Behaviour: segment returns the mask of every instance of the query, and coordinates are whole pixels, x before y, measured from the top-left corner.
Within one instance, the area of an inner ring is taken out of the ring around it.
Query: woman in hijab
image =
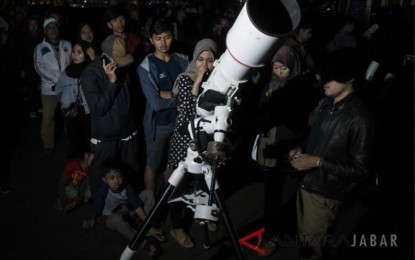
[[[179,75],[172,90],[177,98],[177,107],[179,112],[173,134],[171,139],[169,151],[168,166],[172,169],[176,169],[179,163],[185,160],[187,153],[187,149],[191,140],[190,134],[187,130],[190,121],[194,119],[196,114],[196,104],[197,98],[201,91],[201,86],[203,81],[212,70],[217,50],[216,43],[210,39],[202,39],[196,45],[193,55],[193,59],[188,66],[185,72]],[[183,221],[189,216],[181,217],[185,206],[182,202],[169,203],[172,223],[172,229],[170,233],[175,240],[182,246],[186,248],[190,248],[194,246],[193,241],[185,231],[183,223],[192,223],[192,221]],[[179,186],[177,187],[173,196],[180,196],[182,192],[186,189],[191,180],[192,176],[187,175]]]
[[[289,164],[288,152],[299,144],[308,131],[308,115],[319,100],[316,96],[317,88],[313,88],[313,83],[317,81],[312,79],[310,75],[301,75],[299,58],[291,47],[284,45],[275,53],[272,59],[272,74],[271,79],[265,86],[260,99],[259,110],[257,116],[258,138],[257,147],[256,160],[264,176],[264,228],[263,239],[259,247],[264,250],[263,256],[270,256],[277,248],[277,243],[271,240],[293,232],[291,223],[283,222],[288,219],[295,219],[295,215],[291,215],[291,203],[286,203],[295,197],[297,175],[293,175],[294,170]]]
[[[71,56],[72,62],[61,75],[55,87],[55,90],[61,106],[65,123],[65,130],[68,140],[67,159],[73,158],[82,157],[85,152],[89,152],[90,126],[90,111],[80,85],[80,77],[82,72],[93,59],[87,54],[87,50],[91,47],[90,43],[81,40],[73,45]]]

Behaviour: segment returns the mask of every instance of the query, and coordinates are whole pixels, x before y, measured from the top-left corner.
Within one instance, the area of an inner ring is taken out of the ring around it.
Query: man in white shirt
[[[53,18],[46,18],[43,24],[45,37],[44,40],[35,47],[34,56],[34,63],[35,69],[41,78],[42,117],[41,134],[45,154],[46,153],[50,153],[54,147],[55,130],[54,120],[56,107],[58,103],[58,99],[55,92],[55,86],[61,74],[70,63],[70,56],[72,49],[71,43],[65,40],[61,40],[59,34],[59,24],[57,20]]]

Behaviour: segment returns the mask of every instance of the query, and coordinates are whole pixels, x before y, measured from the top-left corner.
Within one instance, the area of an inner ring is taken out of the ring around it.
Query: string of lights
[[[120,1],[108,0],[25,0],[26,4],[33,6],[38,5],[48,5],[61,6],[59,7],[66,6],[74,7],[93,6],[101,6],[103,7],[118,3]]]
[[[171,1],[165,0],[23,0],[26,4],[31,5],[43,5],[66,6],[108,6],[122,3],[129,4],[133,3],[137,4],[148,5],[152,5],[165,4],[173,6],[181,4],[186,1],[176,0]]]

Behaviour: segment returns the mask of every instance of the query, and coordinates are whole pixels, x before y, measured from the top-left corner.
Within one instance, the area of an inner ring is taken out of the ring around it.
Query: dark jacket
[[[259,106],[258,116],[256,117],[257,121],[258,134],[266,134],[272,128],[276,126],[277,130],[276,139],[274,144],[267,147],[264,152],[267,158],[276,158],[281,163],[285,163],[285,167],[291,168],[288,158],[289,151],[297,146],[299,142],[305,138],[309,130],[309,116],[318,103],[322,96],[321,88],[314,87],[313,79],[310,75],[305,76],[301,75],[292,78],[282,84],[278,89],[271,92],[266,90],[269,89],[270,82],[268,82],[264,89]]]
[[[301,184],[302,188],[307,191],[318,194],[326,198],[340,200],[348,197],[353,194],[359,183],[368,179],[372,156],[372,149],[374,142],[374,125],[372,117],[356,93],[352,93],[334,105],[332,98],[324,98],[315,111],[315,118],[319,113],[328,112],[321,125],[318,142],[314,150],[311,154],[322,157],[322,162],[320,166],[305,174]]]
[[[81,79],[81,86],[85,96],[88,105],[91,111],[91,137],[99,140],[108,141],[119,140],[127,137],[137,130],[137,118],[134,99],[133,88],[138,86],[132,86],[129,73],[126,71],[128,67],[117,69],[117,81],[114,83],[110,83],[103,69],[101,59],[97,58],[82,72]]]
[[[175,110],[177,104],[175,100],[171,99],[169,100],[161,98],[159,93],[160,89],[160,82],[161,80],[158,72],[158,68],[151,57],[154,57],[154,53],[150,53],[152,54],[147,55],[136,71],[139,76],[141,88],[143,93],[146,98],[146,104],[144,116],[143,120],[144,132],[146,138],[150,138],[154,139],[156,131],[156,127],[155,120],[157,115],[161,112],[165,112],[173,109]],[[185,71],[189,63],[186,55],[175,53],[171,53],[171,59],[173,59],[179,64],[182,71]],[[167,76],[161,79],[166,80]],[[170,86],[173,87],[173,84]]]

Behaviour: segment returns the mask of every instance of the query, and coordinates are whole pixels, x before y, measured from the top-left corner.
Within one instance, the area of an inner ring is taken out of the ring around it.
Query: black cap
[[[362,66],[363,68],[363,62],[360,57],[362,56],[356,48],[343,48],[334,51],[328,56],[327,61],[324,67],[322,75],[323,84],[324,83],[334,80],[338,82],[345,83],[353,79],[359,79],[363,74]]]

